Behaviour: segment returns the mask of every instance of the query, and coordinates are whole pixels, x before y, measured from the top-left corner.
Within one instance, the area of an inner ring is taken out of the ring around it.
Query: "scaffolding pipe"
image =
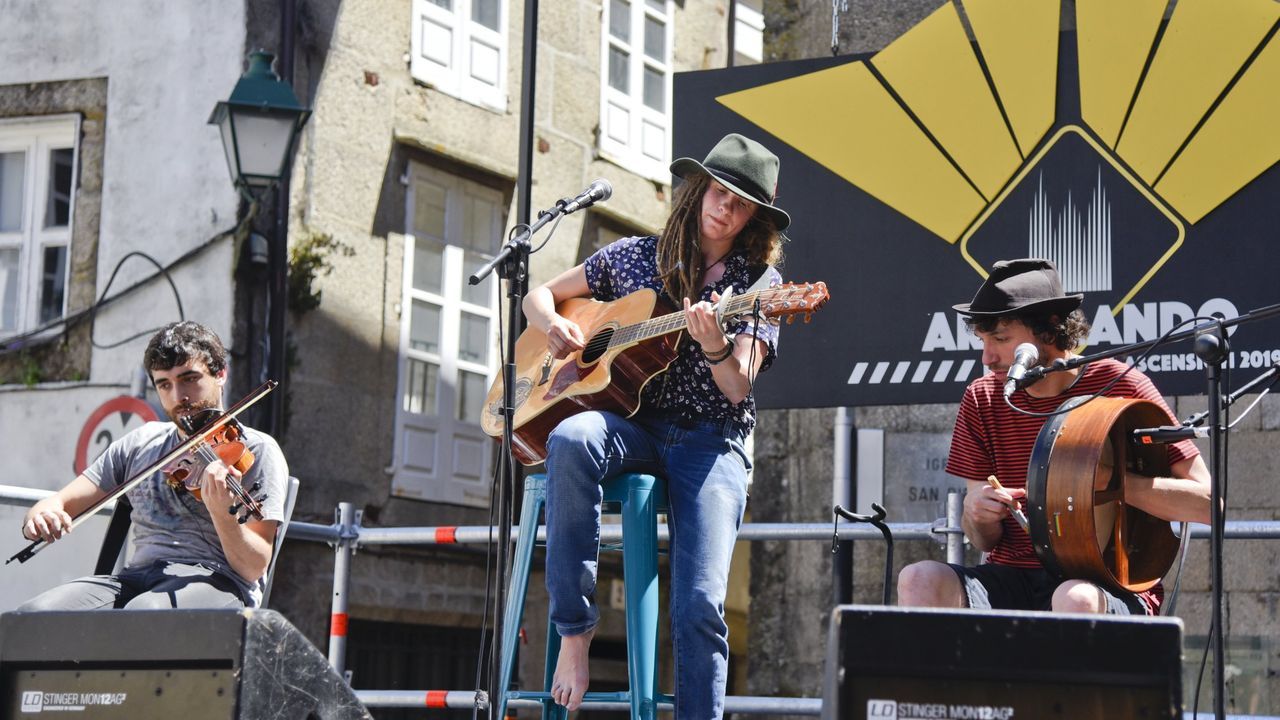
[[[496,529],[484,526],[442,526],[385,528],[357,527],[359,545],[485,544]],[[741,541],[821,540],[831,541],[832,523],[744,523],[737,537]],[[958,522],[939,525],[929,523],[888,523],[895,539],[918,540],[931,539],[942,544],[946,542],[941,536],[958,536],[962,531]],[[1226,537],[1230,539],[1280,539],[1280,521],[1227,521]],[[287,541],[298,540],[332,543],[336,541],[339,533],[338,526],[299,522],[290,522]],[[882,540],[882,535],[874,528],[855,523],[838,523],[840,540]],[[621,525],[604,525],[601,529],[601,542],[619,542],[622,536]],[[1193,523],[1190,537],[1200,539],[1209,538],[1209,526]],[[659,540],[668,540],[666,525],[659,525]],[[545,528],[539,527],[538,541],[545,542]],[[519,530],[513,529],[511,538],[516,539]]]
[[[367,707],[400,708],[487,709],[486,693],[473,691],[421,691],[355,690],[356,697]],[[724,700],[724,713],[794,715],[817,716],[821,714],[822,698],[779,698],[752,696],[727,696]],[[582,709],[588,710],[625,713],[630,711],[630,703],[609,701],[587,701],[582,703]],[[542,708],[542,702],[532,699],[508,699],[508,709],[525,709],[538,710]],[[1280,720],[1280,717],[1265,715],[1227,715],[1227,720]],[[1212,713],[1198,713],[1183,712],[1182,720],[1200,720],[1213,717]],[[672,703],[659,701],[657,710],[669,712],[673,710]]]
[[[7,485],[0,485],[0,505],[23,507],[29,507],[43,499],[52,495],[55,491]],[[98,509],[99,513],[109,510],[114,510],[116,500],[112,500]]]
[[[451,691],[354,690],[356,696],[366,707],[455,709],[459,710],[488,709],[487,693],[467,690]],[[807,715],[816,716],[821,713],[822,698],[780,698],[753,696],[727,696],[724,700],[724,713]],[[597,700],[583,702],[581,706],[584,710],[609,711],[625,713],[632,710],[628,701]],[[542,709],[542,701],[530,698],[512,698],[507,701],[508,709]],[[659,711],[673,711],[672,703],[660,700],[657,705]]]
[[[949,492],[947,496],[946,509],[946,526],[944,530],[946,534],[946,561],[950,564],[962,565],[964,561],[964,537],[963,532],[960,528],[963,511],[963,503],[962,494],[955,492]]]
[[[328,656],[330,664],[340,676],[345,675],[345,661],[348,627],[348,617],[350,570],[351,559],[360,535],[360,529],[355,516],[354,505],[342,501],[335,512],[337,534],[334,540],[335,560],[330,632]]]
[[[852,467],[853,448],[854,414],[850,408],[840,407],[836,411],[833,427],[832,452],[832,507],[856,508]],[[852,541],[846,541],[833,544],[833,604],[838,605],[852,602],[854,587],[854,551]]]
[[[460,691],[432,690],[354,690],[355,694],[364,707],[450,709],[484,709],[488,707],[487,693],[483,691],[464,690]]]

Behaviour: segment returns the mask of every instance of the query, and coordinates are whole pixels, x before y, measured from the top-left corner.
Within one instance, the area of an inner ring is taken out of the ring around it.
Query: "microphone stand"
[[[1223,624],[1223,531],[1225,523],[1225,509],[1223,505],[1222,490],[1227,480],[1227,464],[1225,454],[1226,430],[1221,421],[1223,406],[1221,387],[1222,362],[1230,356],[1230,347],[1224,329],[1219,326],[1197,337],[1194,343],[1194,352],[1206,365],[1208,416],[1210,428],[1211,512],[1211,535],[1210,539],[1212,624],[1214,663],[1214,712],[1217,719],[1225,719],[1225,628]]]
[[[1223,569],[1222,546],[1225,521],[1222,493],[1227,481],[1226,428],[1222,424],[1222,412],[1228,403],[1222,396],[1221,379],[1222,364],[1231,354],[1225,330],[1229,327],[1280,315],[1280,303],[1250,311],[1232,320],[1219,320],[1151,341],[1124,346],[1108,351],[1056,361],[1051,366],[1030,369],[1023,377],[1024,387],[1051,372],[1063,371],[1103,359],[1117,356],[1152,347],[1163,342],[1194,338],[1193,351],[1206,365],[1207,393],[1210,448],[1211,504],[1210,562],[1212,579],[1211,594],[1212,611],[1211,630],[1214,654],[1214,710],[1217,720],[1225,719],[1225,630],[1223,626]]]
[[[516,344],[521,331],[522,301],[528,291],[528,271],[531,238],[541,228],[564,213],[565,201],[561,199],[553,208],[539,213],[538,220],[511,236],[494,258],[469,277],[468,284],[477,285],[497,268],[499,278],[507,281],[507,294],[509,305],[502,371],[503,391],[502,396],[503,432],[498,461],[498,531],[494,628],[490,646],[494,648],[490,658],[490,709],[500,705],[505,688],[498,687],[501,661],[500,653],[505,623],[506,601],[511,544],[513,491],[517,468],[513,453],[513,424],[515,408]]]

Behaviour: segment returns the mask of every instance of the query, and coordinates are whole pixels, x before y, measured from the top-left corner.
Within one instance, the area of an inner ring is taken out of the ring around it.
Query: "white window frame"
[[[601,32],[601,111],[599,149],[601,156],[649,179],[665,183],[670,183],[670,165],[674,21],[674,3],[670,0],[661,0],[665,12],[654,11],[646,0],[630,0],[630,42],[624,42],[610,35],[611,1],[603,0]],[[659,61],[648,57],[644,51],[644,19],[650,16],[663,20],[665,33],[665,57]],[[661,71],[664,78],[664,112],[657,112],[643,103],[644,70],[646,66]],[[629,90],[626,94],[609,85],[609,52],[611,47],[616,47],[629,53]],[[646,132],[652,138],[648,146],[661,148],[656,155],[644,153]]]
[[[0,328],[0,336],[29,331],[39,326],[39,317],[42,264],[45,249],[55,246],[65,246],[66,254],[63,282],[64,292],[59,317],[65,316],[70,293],[71,241],[78,187],[80,119],[78,113],[0,120],[0,152],[25,151],[24,185],[20,227],[16,232],[0,232],[0,249],[19,249],[17,328]],[[48,202],[50,163],[52,152],[61,149],[73,150],[70,204],[67,225],[51,228],[43,228],[44,212]]]
[[[494,202],[493,228],[501,228],[505,218],[501,191],[417,162],[410,164],[406,197],[406,224],[397,380],[392,492],[395,496],[478,507],[488,507],[494,452],[493,440],[483,433],[479,422],[464,422],[457,417],[460,391],[456,381],[461,370],[483,375],[486,393],[494,381],[500,363],[498,296],[498,283],[494,275],[484,281],[488,288],[487,305],[480,305],[463,300],[463,278],[477,268],[466,267],[466,247],[448,242],[460,234],[459,225],[464,198],[477,196]],[[421,179],[446,188],[445,230],[443,238],[422,238],[443,244],[443,284],[439,293],[413,288],[416,238],[414,231],[416,186]],[[438,367],[434,412],[412,413],[403,408],[410,360],[429,362]],[[413,301],[423,301],[441,309],[439,353],[432,353],[409,347]],[[459,334],[463,312],[488,319],[488,364],[461,359]],[[406,459],[428,449],[407,447],[406,437],[410,429],[420,429],[435,439],[432,458],[415,468]],[[455,474],[460,446],[478,458],[478,469],[473,477],[460,478]]]
[[[735,64],[757,64],[763,62],[763,32],[765,25],[762,9],[762,0],[730,0],[735,2]]]
[[[498,31],[493,30],[471,19],[472,0],[450,0],[453,9],[447,9],[429,0],[412,0],[411,54],[410,71],[413,78],[461,100],[498,112],[505,112],[508,104],[507,83],[509,48],[507,27],[509,20],[508,0],[499,0]],[[487,65],[477,62],[477,49],[492,51],[497,57],[488,69],[489,78],[477,74],[485,71]],[[448,48],[441,47],[447,41]]]

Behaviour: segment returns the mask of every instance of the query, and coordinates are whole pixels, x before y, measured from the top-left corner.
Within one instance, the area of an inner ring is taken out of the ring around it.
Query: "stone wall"
[[[392,454],[406,222],[404,177],[410,161],[436,167],[501,190],[509,209],[504,228],[515,224],[524,3],[508,1],[507,104],[497,111],[466,102],[415,81],[409,73],[411,2],[407,0],[338,1],[303,4],[297,84],[316,110],[303,136],[293,175],[289,233],[291,241],[324,233],[355,250],[351,255],[332,254],[333,273],[315,278],[323,300],[317,310],[291,318],[290,334],[297,356],[291,371],[289,431],[283,442],[293,473],[302,479],[297,519],[328,524],[339,501],[351,502],[363,513],[363,525],[386,527],[488,524],[487,510],[393,498],[389,470]],[[615,188],[611,200],[593,213],[626,228],[655,231],[665,219],[670,189],[600,157],[596,142],[599,126],[601,4],[586,0],[561,0],[540,3],[532,201],[535,211],[579,191],[597,177],[607,177]],[[349,604],[352,618],[479,629],[484,618],[485,557],[479,548],[383,548],[361,549],[353,563]],[[274,603],[321,648],[327,645],[333,551],[311,543],[288,543],[279,565]],[[679,71],[724,65],[724,2],[674,3],[674,68]],[[554,238],[532,261],[531,284],[541,283],[576,263],[592,238],[584,236],[584,212],[565,217]],[[525,626],[529,638],[520,662],[524,679],[540,678],[547,602],[540,573],[531,579]],[[625,636],[622,612],[605,597],[597,646],[615,652]],[[606,660],[596,675],[602,683],[625,679],[625,664]],[[252,2],[251,13],[258,27],[276,22],[271,2]],[[605,558],[599,586],[608,589],[621,568]]]

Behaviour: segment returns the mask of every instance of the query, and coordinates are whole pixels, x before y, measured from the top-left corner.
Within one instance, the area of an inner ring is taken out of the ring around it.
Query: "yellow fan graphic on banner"
[[[724,95],[717,101],[954,246],[982,276],[985,270],[966,244],[1016,183],[1031,176],[1036,164],[1067,131],[1082,139],[1177,228],[1139,283],[1122,294],[1126,302],[1177,250],[1187,225],[1193,225],[1280,159],[1280,40],[1276,33],[1280,4],[1272,0],[1179,0],[1164,26],[1167,0],[1076,0],[1075,35],[1081,125],[1057,121],[1061,3],[1057,0],[967,0],[946,4],[871,58]]]

